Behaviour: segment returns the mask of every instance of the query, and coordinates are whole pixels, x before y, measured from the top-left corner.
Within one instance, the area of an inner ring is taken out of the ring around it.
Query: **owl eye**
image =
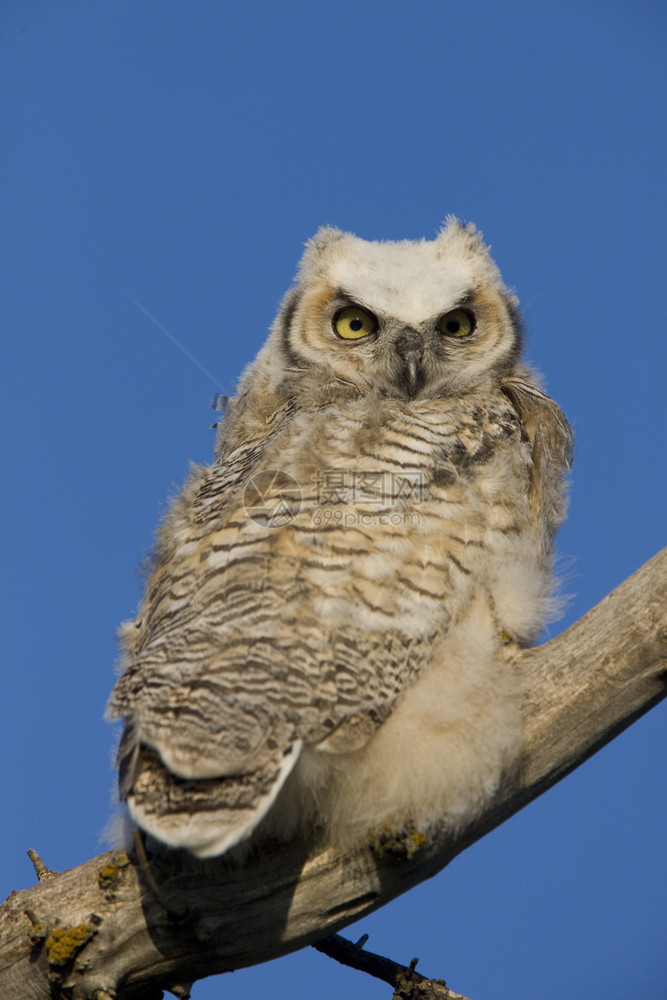
[[[332,323],[334,330],[339,337],[348,340],[358,340],[376,332],[378,325],[376,317],[368,311],[358,306],[352,306],[341,309],[334,315]]]
[[[439,332],[447,336],[458,338],[463,338],[469,336],[475,328],[475,318],[473,314],[467,310],[462,308],[457,308],[443,315],[437,322],[436,327]]]

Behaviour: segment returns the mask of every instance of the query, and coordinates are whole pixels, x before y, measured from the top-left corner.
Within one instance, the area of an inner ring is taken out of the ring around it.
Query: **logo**
[[[264,527],[280,527],[288,523],[300,512],[302,500],[302,494],[298,483],[293,477],[281,470],[265,470],[252,477],[244,490],[244,505],[251,520]]]

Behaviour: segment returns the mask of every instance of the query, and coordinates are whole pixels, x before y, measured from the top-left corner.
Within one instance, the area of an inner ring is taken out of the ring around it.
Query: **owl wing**
[[[562,481],[571,468],[573,445],[573,435],[567,420],[558,405],[535,385],[531,378],[504,377],[500,385],[521,419],[532,445],[532,466],[530,480],[530,502],[535,515],[544,523],[548,537],[552,537],[564,521],[566,506],[566,497],[562,488]]]
[[[275,614],[281,598],[275,576],[281,569],[277,558],[273,578],[264,579],[262,589],[253,591],[250,580],[245,583],[246,607],[228,610],[246,620],[248,630],[207,624],[198,610],[196,621],[179,628],[178,618],[169,620],[175,634],[154,633],[118,682],[111,712],[127,716],[119,751],[120,793],[138,824],[171,846],[185,846],[199,856],[218,855],[246,837],[267,813],[307,743],[326,753],[349,753],[363,746],[388,715],[413,670],[418,650],[390,649],[387,636],[375,640],[350,628],[344,636],[323,630],[320,622],[299,621],[298,581],[289,585],[283,580],[286,612]],[[217,588],[229,595],[237,584],[236,573],[217,574]]]
[[[314,550],[298,541],[299,528],[310,519],[305,511],[282,527],[247,515],[243,491],[258,463],[266,470],[266,454],[261,441],[225,457],[225,464],[197,472],[176,502],[165,531],[169,540],[160,547],[138,619],[124,629],[125,669],[111,696],[109,715],[127,719],[119,750],[120,793],[138,824],[171,846],[185,846],[200,856],[219,854],[246,837],[268,811],[307,742],[329,753],[349,752],[362,746],[386,716],[416,667],[419,652],[396,640],[394,651],[386,634],[373,636],[362,627],[324,628],[317,604],[327,553],[332,571],[349,573],[350,565],[332,552],[340,543],[343,531],[335,532],[331,550]],[[263,498],[271,504],[271,484]]]

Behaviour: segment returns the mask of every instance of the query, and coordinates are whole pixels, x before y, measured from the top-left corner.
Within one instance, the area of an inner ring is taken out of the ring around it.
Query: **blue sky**
[[[184,477],[189,462],[211,459],[214,385],[133,303],[132,295],[172,333],[227,392],[260,346],[307,238],[325,222],[370,238],[431,238],[449,212],[480,226],[506,279],[521,296],[528,334],[527,353],[576,427],[571,515],[558,540],[571,606],[552,634],[578,618],[665,544],[665,180],[666,8],[659,2],[422,2],[214,2],[210,0],[5,0],[1,10],[2,157],[3,549],[2,860],[0,897],[34,881],[25,850],[32,846],[55,869],[70,868],[102,850],[99,838],[111,812],[113,731],[101,718],[113,680],[116,626],[134,613],[140,592],[137,570],[167,496]],[[447,869],[349,931],[370,934],[368,947],[404,963],[419,954],[421,970],[476,1000],[622,999],[659,1000],[667,978],[665,844],[667,837],[665,705],[655,709],[567,779],[460,857]],[[194,1000],[214,1000],[233,988],[247,996],[388,998],[389,988],[335,964],[311,950],[195,986]]]

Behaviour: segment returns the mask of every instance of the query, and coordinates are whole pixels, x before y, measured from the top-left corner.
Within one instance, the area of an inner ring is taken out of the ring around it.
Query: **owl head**
[[[323,226],[308,243],[299,266],[296,283],[285,298],[268,341],[253,367],[253,378],[262,377],[266,389],[276,389],[281,379],[313,375],[320,387],[335,381],[362,395],[373,392],[411,400],[452,394],[458,395],[488,379],[508,374],[516,364],[521,347],[517,299],[506,290],[499,272],[476,228],[450,218],[435,240],[387,242],[367,241],[333,228]]]

